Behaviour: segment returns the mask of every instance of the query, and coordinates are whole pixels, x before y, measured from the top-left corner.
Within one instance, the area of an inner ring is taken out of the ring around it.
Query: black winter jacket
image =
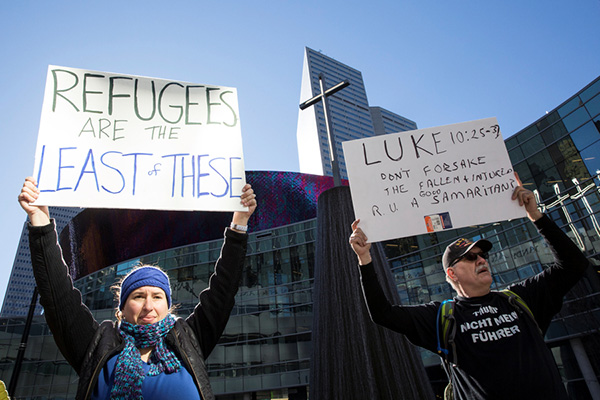
[[[53,219],[49,225],[38,227],[29,225],[29,237],[33,269],[40,296],[40,303],[43,307],[46,320],[60,351],[79,376],[79,381],[76,399],[89,399],[101,370],[109,359],[123,349],[124,344],[115,322],[105,321],[99,324],[93,317],[89,309],[83,304],[80,292],[74,288],[58,242]],[[209,287],[200,294],[200,300],[191,315],[185,319],[178,318],[175,325],[166,338],[167,345],[176,355],[191,375],[203,400],[214,400],[205,364],[205,360],[216,345],[225,327],[234,304],[234,297],[238,289],[246,251],[247,235],[226,229],[225,240],[221,253],[209,282]]]

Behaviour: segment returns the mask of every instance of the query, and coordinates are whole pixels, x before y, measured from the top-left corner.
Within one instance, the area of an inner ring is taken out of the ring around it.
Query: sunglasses
[[[465,260],[472,262],[472,261],[476,261],[479,256],[483,258],[483,259],[487,261],[490,255],[486,252],[482,252],[478,253],[469,252],[456,259],[451,265],[452,266],[459,262],[459,261],[464,259]]]

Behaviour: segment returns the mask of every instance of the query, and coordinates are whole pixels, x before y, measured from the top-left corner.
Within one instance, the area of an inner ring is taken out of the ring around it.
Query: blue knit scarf
[[[145,377],[141,356],[139,348],[154,347],[149,361],[150,365],[148,376],[156,376],[163,372],[170,373],[177,372],[181,366],[180,362],[172,351],[167,348],[163,339],[175,324],[175,318],[169,313],[163,320],[150,325],[134,325],[125,321],[120,322],[120,333],[125,341],[125,347],[119,355],[116,362],[114,383],[111,392],[111,399],[119,400],[132,399],[143,399],[142,392],[142,384]]]

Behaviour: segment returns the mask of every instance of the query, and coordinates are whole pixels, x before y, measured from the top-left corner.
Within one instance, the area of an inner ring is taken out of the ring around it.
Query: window
[[[531,185],[533,185],[533,180],[531,172],[527,163],[527,160],[515,165],[515,170],[518,174],[519,176],[521,181],[525,187],[529,187],[531,190]]]
[[[519,143],[524,143],[529,139],[534,136],[538,133],[536,126],[534,125],[518,133],[517,136]]]
[[[600,114],[600,95],[597,95],[587,103],[586,102],[585,106],[591,116],[595,116],[599,114]]]
[[[511,149],[518,145],[518,142],[516,136],[511,136],[513,137],[508,138],[505,142],[507,149]]]
[[[522,150],[526,158],[532,154],[537,153],[537,152],[545,147],[545,144],[540,136],[536,136],[521,145]]]
[[[576,97],[571,100],[562,106],[557,110],[559,115],[564,118],[567,115],[573,111],[581,105],[581,101],[580,101],[579,97]]]
[[[592,145],[581,152],[581,156],[585,165],[589,171],[590,174],[594,175],[599,173],[600,169],[600,141],[598,141]]]
[[[580,150],[584,149],[596,141],[600,140],[600,133],[597,127],[592,120],[575,131],[571,133],[571,137],[577,148]]]
[[[514,165],[518,163],[519,161],[523,160],[524,156],[522,151],[520,147],[516,147],[509,150],[509,156],[512,164]]]
[[[600,93],[600,80],[595,81],[591,86],[586,89],[580,94],[580,98],[582,99],[584,103],[586,102],[593,97]]]
[[[554,184],[562,182],[561,176],[555,166],[552,167],[534,174],[534,179],[538,189],[542,202],[543,202],[556,195],[553,187]]]
[[[579,157],[579,155],[574,143],[570,137],[568,137],[549,147],[548,149],[555,163],[557,164],[565,160],[571,161],[571,159]]]
[[[541,135],[547,145],[552,143],[564,136],[568,133],[566,128],[561,121],[551,126],[547,129],[542,132]]]
[[[535,176],[548,169],[554,166],[554,163],[547,149],[545,149],[527,158],[527,162],[533,175]]]
[[[568,131],[573,131],[582,125],[591,118],[589,116],[585,108],[580,108],[562,120]]]

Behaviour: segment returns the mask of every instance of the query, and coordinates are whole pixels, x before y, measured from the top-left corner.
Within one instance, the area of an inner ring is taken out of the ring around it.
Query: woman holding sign
[[[38,198],[39,191],[34,180],[27,177],[17,200],[29,216],[29,237],[33,269],[47,323],[62,354],[80,376],[76,399],[214,399],[204,361],[217,344],[230,315],[245,259],[248,221],[257,206],[256,196],[248,183],[242,190],[241,204],[248,208],[246,212],[234,212],[231,227],[226,229],[224,243],[208,288],[200,294],[200,301],[191,315],[187,319],[175,318],[171,312],[171,290],[168,276],[159,267],[141,266],[130,272],[119,285],[118,322],[106,321],[98,323],[82,301],[80,292],[74,288],[58,244],[54,221],[50,219],[48,207],[30,204]]]

